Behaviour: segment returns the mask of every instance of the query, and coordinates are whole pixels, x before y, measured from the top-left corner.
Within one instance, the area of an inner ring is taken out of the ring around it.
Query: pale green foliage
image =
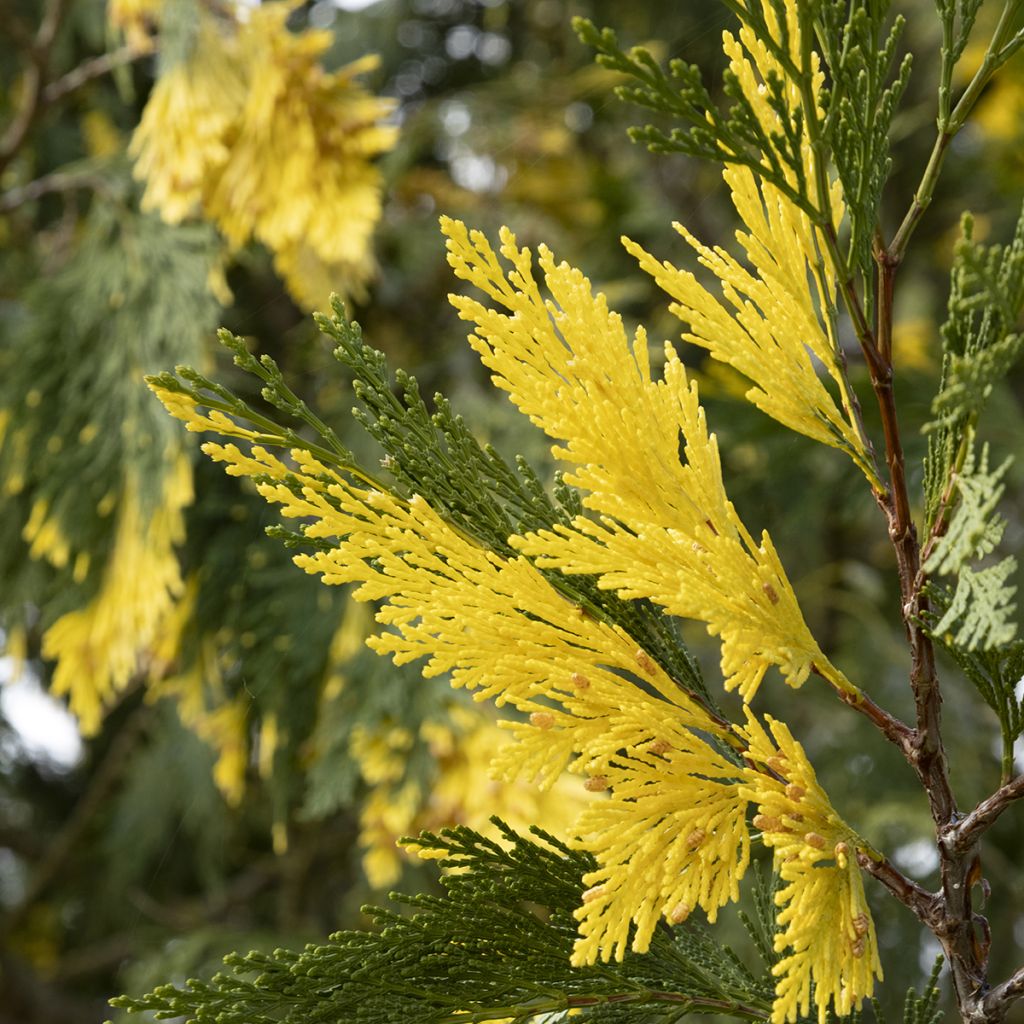
[[[1018,695],[1017,687],[1024,675],[1024,639],[990,650],[981,647],[973,650],[952,641],[952,637],[936,629],[934,635],[997,717],[1000,724],[1002,746],[1003,778],[1007,782],[1013,769],[1014,743],[1024,731],[1024,700]],[[947,591],[931,588],[937,614],[947,617],[950,596]]]
[[[866,275],[872,266],[871,241],[881,194],[891,167],[889,144],[891,123],[910,76],[911,54],[904,54],[893,75],[897,46],[905,24],[901,15],[886,30],[887,0],[849,4],[846,0],[825,0],[820,6],[816,39],[831,73],[831,81],[823,91],[822,102],[826,112],[824,135],[832,140],[832,157],[842,185],[849,223],[848,264]]]
[[[941,387],[932,404],[933,419],[924,429],[930,433],[925,468],[925,497],[926,523],[930,528],[939,515],[945,489],[956,460],[965,458],[968,429],[974,426],[995,386],[1005,377],[1024,347],[1017,325],[1024,303],[1024,210],[1009,245],[982,245],[973,240],[973,219],[965,213],[952,271],[947,318],[942,328],[943,362]]]
[[[1010,459],[990,471],[987,444],[976,454],[976,428],[988,399],[1024,349],[1024,336],[1016,329],[1024,303],[1024,211],[1008,246],[987,246],[973,241],[973,220],[965,214],[952,273],[947,319],[941,330],[944,348],[942,382],[932,405],[933,419],[927,426],[929,445],[925,465],[925,504],[927,528],[939,528],[940,536],[924,568],[930,572],[955,577],[955,587],[944,614],[934,627],[937,634],[951,633],[951,642],[967,650],[992,647],[1010,642],[1017,633],[1013,622],[1015,585],[1010,580],[1018,564],[1011,555],[994,564],[981,565],[978,561],[995,552],[1007,524],[997,511]]]
[[[959,500],[945,533],[935,547],[925,567],[928,572],[954,576],[966,564],[991,553],[999,543],[1005,529],[1005,521],[996,514],[996,509],[1005,489],[1003,479],[1010,464],[1009,458],[991,472],[988,465],[989,445],[983,445],[980,459],[976,463],[973,438],[969,435],[967,456],[955,484]]]

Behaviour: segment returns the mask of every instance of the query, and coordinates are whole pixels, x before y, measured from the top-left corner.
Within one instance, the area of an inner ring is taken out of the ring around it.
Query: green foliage
[[[939,88],[939,129],[945,129],[951,110],[951,94],[953,73],[966,48],[983,0],[935,0],[935,5],[941,22],[942,34],[940,83]]]
[[[983,568],[975,563],[994,552],[1005,530],[1005,521],[997,512],[1010,459],[990,471],[987,444],[976,457],[975,431],[987,400],[1024,349],[1024,337],[1016,328],[1024,303],[1024,210],[1009,245],[984,245],[973,240],[973,221],[965,214],[951,277],[948,316],[942,330],[944,352],[941,386],[932,404],[933,419],[926,427],[930,439],[925,464],[925,509],[927,526],[938,538],[925,565],[926,571],[956,577],[955,590],[940,621],[934,627],[938,635],[953,630],[953,642],[968,650],[992,647],[1012,641],[1015,586],[1009,582],[1017,564],[1012,555]]]
[[[897,44],[903,32],[904,20],[900,15],[886,31],[885,25],[889,4],[884,0],[869,0],[850,4],[845,0],[828,0],[820,5],[816,23],[816,38],[831,77],[821,98],[826,111],[823,136],[831,142],[832,157],[843,188],[850,230],[848,265],[867,276],[873,263],[871,249],[882,189],[892,169],[889,152],[891,123],[909,80],[912,56],[906,53],[893,75]]]
[[[576,1020],[679,1021],[694,1013],[723,1013],[751,1020],[768,1016],[772,986],[766,972],[758,978],[698,924],[660,929],[646,956],[627,954],[622,962],[575,969],[568,964],[577,927],[572,914],[582,898],[580,877],[594,866],[591,858],[538,831],[534,840],[517,835],[497,820],[508,848],[463,827],[420,836],[414,845],[453,871],[443,876],[444,896],[394,896],[413,916],[382,909],[367,908],[380,932],[340,932],[324,945],[309,945],[301,952],[280,949],[271,954],[232,955],[224,960],[229,970],[206,982],[191,979],[184,987],[162,986],[140,999],[120,998],[113,1003],[134,1012],[151,1011],[159,1018],[183,1017],[199,1024],[262,1024],[269,1021],[308,1022],[350,1020],[366,1024],[413,1020],[429,1024],[509,1018],[525,1022],[577,1008]]]
[[[991,472],[988,465],[989,445],[983,446],[980,460],[975,460],[973,437],[969,437],[967,453],[955,484],[959,499],[945,532],[939,540],[925,566],[928,572],[954,576],[963,566],[992,552],[1001,540],[1006,522],[997,516],[996,509],[1005,489],[1003,479],[1010,464],[1009,458]]]
[[[1010,642],[1016,634],[1016,627],[1010,619],[1017,607],[1011,601],[1016,592],[1016,585],[1007,582],[1016,568],[1016,561],[1011,555],[996,564],[976,570],[966,566],[961,567],[953,594],[945,614],[935,627],[938,633],[956,628],[952,636],[954,643],[969,651],[979,648],[986,649]]]
[[[104,867],[99,878],[109,900],[146,884],[154,863],[158,863],[171,842],[178,836],[194,851],[198,869],[211,882],[223,879],[224,855],[230,829],[225,817],[223,799],[213,783],[211,772],[213,757],[205,744],[179,722],[174,704],[162,701],[144,723],[151,741],[132,750],[125,783],[108,806],[109,821],[104,832],[100,853]],[[183,866],[169,865],[168,870],[189,870]],[[175,785],[167,785],[168,778],[175,778]]]
[[[944,957],[940,954],[936,959],[929,977],[921,993],[913,988],[908,989],[904,1002],[902,1018],[903,1024],[936,1024],[943,1017],[943,1012],[939,1005],[940,994],[939,981],[940,973],[944,963]],[[876,1024],[886,1024],[886,1017],[877,1001],[872,999],[872,1008],[874,1013]]]
[[[818,212],[809,199],[802,148],[806,130],[803,110],[792,111],[785,97],[786,82],[775,74],[765,83],[768,103],[779,119],[779,132],[766,131],[732,71],[725,70],[722,89],[730,104],[725,112],[717,106],[703,82],[701,68],[673,58],[666,73],[648,50],[641,47],[622,50],[612,29],[598,29],[584,17],[572,22],[582,42],[595,50],[598,64],[632,78],[630,84],[617,87],[616,94],[625,101],[662,113],[681,123],[667,131],[653,124],[631,128],[629,137],[656,153],[678,153],[724,165],[744,165],[780,189],[788,198],[814,217]],[[756,31],[793,80],[804,82],[810,88],[810,69],[795,67],[789,57],[784,4],[772,2],[783,29],[777,42],[764,26],[759,5],[727,4]]]
[[[1024,208],[1009,245],[985,245],[973,239],[973,218],[965,213],[952,267],[947,319],[942,328],[943,350],[942,383],[932,405],[933,419],[925,429],[935,433],[935,444],[930,446],[930,458],[936,461],[941,443],[948,435],[958,444],[967,426],[975,424],[994,388],[1008,373],[1024,349],[1024,338],[1017,327],[1024,305]],[[930,477],[926,483],[930,522],[938,499],[935,489],[939,481]]]

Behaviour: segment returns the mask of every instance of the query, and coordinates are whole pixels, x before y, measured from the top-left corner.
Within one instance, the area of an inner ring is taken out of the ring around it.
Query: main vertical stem
[[[876,245],[877,283],[877,320],[874,338],[878,363],[869,360],[869,368],[882,419],[891,492],[879,499],[888,519],[889,533],[897,558],[902,614],[911,655],[910,681],[915,704],[916,724],[911,759],[926,791],[938,841],[943,902],[943,911],[934,929],[950,966],[958,1006],[965,1021],[981,1020],[980,1000],[987,988],[987,947],[975,927],[984,924],[973,912],[970,888],[980,880],[980,861],[977,844],[961,850],[946,839],[960,817],[948,778],[948,769],[941,733],[941,694],[935,666],[934,646],[922,623],[930,608],[922,587],[920,547],[911,513],[893,388],[892,351],[892,325],[895,275],[903,254]]]

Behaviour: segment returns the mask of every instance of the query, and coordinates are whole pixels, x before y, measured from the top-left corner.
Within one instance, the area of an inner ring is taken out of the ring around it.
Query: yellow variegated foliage
[[[640,264],[675,301],[669,308],[691,328],[682,338],[708,350],[712,357],[733,366],[753,383],[746,397],[763,411],[791,429],[847,452],[876,489],[883,489],[855,416],[852,398],[841,364],[835,328],[835,275],[820,228],[776,185],[760,179],[749,167],[732,165],[722,172],[734,206],[746,229],[736,233],[746,259],[740,262],[724,248],[703,246],[682,224],[675,225],[719,283],[724,303],[690,273],[656,259],[627,238],[622,241]],[[794,114],[802,109],[799,89],[765,45],[746,25],[736,38],[727,31],[723,38],[729,66],[767,134],[779,131],[778,115],[769,103],[764,83],[773,75],[784,81],[784,93]],[[830,183],[830,194],[816,204],[830,211],[835,226],[842,220],[843,204],[838,180]],[[788,36],[794,62],[800,62],[800,28],[794,3],[788,6]],[[815,157],[806,139],[803,145],[804,175],[813,190],[816,180]],[[771,3],[761,4],[769,24],[777,26]],[[822,380],[822,368],[833,383],[840,404]],[[812,54],[817,88],[824,78]],[[788,184],[797,187],[794,171],[785,167]]]
[[[767,718],[772,736],[748,713],[748,724],[743,732],[749,744],[742,794],[759,808],[752,824],[761,830],[764,843],[773,849],[775,866],[784,884],[775,897],[780,909],[775,944],[776,951],[785,954],[772,970],[778,979],[771,1024],[793,1024],[810,1010],[812,993],[820,1024],[825,1024],[830,1004],[839,1016],[846,1016],[873,992],[874,979],[882,976],[875,931],[865,895],[855,852],[864,844],[834,811],[800,745],[793,738],[786,724]]]
[[[675,615],[702,621],[722,642],[722,669],[727,686],[751,700],[769,666],[777,664],[790,686],[800,686],[815,668],[837,687],[851,693],[855,688],[825,657],[808,630],[783,567],[766,532],[758,545],[743,525],[725,492],[715,437],[708,434],[697,390],[671,346],[667,346],[663,380],[652,380],[646,336],[641,327],[630,346],[621,321],[579,271],[556,262],[547,247],[540,247],[539,263],[551,300],[546,303],[534,278],[530,251],[518,248],[512,233],[503,228],[500,252],[512,269],[507,272],[483,235],[454,220],[442,220],[455,275],[481,288],[506,314],[464,296],[451,297],[462,318],[476,325],[469,341],[492,372],[494,381],[530,419],[558,443],[552,453],[574,467],[565,479],[588,492],[582,501],[601,518],[578,517],[572,525],[517,538],[513,542],[540,565],[571,573],[592,573],[625,598],[648,597]],[[685,442],[685,464],[678,455],[680,435]]]
[[[360,293],[374,272],[370,240],[381,211],[381,175],[370,159],[394,146],[395,128],[381,124],[394,105],[365,91],[355,78],[377,65],[371,56],[328,74],[319,63],[333,38],[326,30],[289,31],[286,22],[294,3],[266,3],[250,10],[228,32],[223,23],[203,14],[193,54],[186,61],[171,68],[157,81],[131,145],[138,176],[146,180],[145,204],[173,223],[197,212],[214,221],[234,249],[255,238],[273,251],[275,265],[295,299],[308,307],[325,304],[332,290]]]
[[[88,735],[98,730],[104,709],[139,671],[146,671],[152,650],[183,586],[174,547],[184,538],[183,510],[192,500],[191,469],[185,456],[178,457],[164,482],[162,495],[148,514],[144,514],[137,480],[127,479],[117,507],[117,525],[112,552],[103,568],[98,591],[85,607],[68,612],[55,621],[43,635],[43,655],[56,661],[51,687],[53,694],[68,695],[70,710],[77,716],[82,732]],[[59,538],[37,554],[53,558],[53,544],[59,543]]]
[[[585,490],[584,503],[600,517],[511,540],[525,555],[503,558],[453,528],[419,495],[407,500],[353,481],[297,448],[288,464],[264,449],[249,428],[211,418],[198,403],[153,385],[170,410],[194,429],[214,428],[242,443],[205,443],[203,450],[233,475],[257,477],[259,493],[302,523],[304,535],[330,545],[294,561],[330,584],[356,583],[355,598],[380,604],[376,618],[385,629],[367,643],[401,663],[426,657],[425,676],[449,673],[453,684],[517,709],[526,719],[502,723],[515,739],[491,763],[499,778],[534,780],[544,790],[559,784],[565,769],[585,776],[584,789],[596,795],[569,831],[598,862],[576,916],[581,926],[572,961],[581,965],[647,950],[658,919],[679,922],[698,906],[713,921],[720,907],[735,897],[749,859],[748,804],[756,805],[755,823],[774,850],[782,878],[777,999],[773,1024],[791,1024],[815,984],[815,1005],[846,1012],[871,991],[878,956],[857,868],[858,837],[832,811],[802,750],[785,729],[771,722],[774,741],[749,713],[745,730],[729,725],[674,682],[627,633],[590,615],[559,592],[537,567],[596,574],[625,598],[650,597],[674,614],[701,620],[722,640],[726,680],[749,700],[772,663],[796,686],[814,669],[848,695],[858,691],[823,655],[808,630],[768,535],[755,544],[726,496],[714,435],[709,435],[696,390],[670,346],[662,379],[653,380],[643,331],[629,344],[620,321],[582,275],[541,250],[539,262],[552,301],[545,301],[533,276],[530,255],[505,231],[501,253],[513,268],[508,272],[482,236],[446,220],[451,262],[459,276],[480,286],[505,312],[455,298],[460,314],[477,326],[471,342],[513,402],[556,441],[555,455],[570,465],[568,481]],[[419,812],[415,791],[398,779],[395,746],[409,738],[356,736],[355,747],[369,774],[394,790],[369,802],[363,824],[370,868],[383,878],[390,862],[379,843],[408,828]],[[460,788],[476,771],[451,784],[460,802],[470,797]],[[821,949],[836,961],[830,976]]]

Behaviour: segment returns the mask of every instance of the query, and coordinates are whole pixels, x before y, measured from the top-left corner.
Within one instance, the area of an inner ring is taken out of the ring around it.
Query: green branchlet
[[[759,977],[751,973],[728,948],[714,941],[702,926],[688,924],[659,930],[647,955],[628,954],[622,962],[571,968],[570,956],[577,929],[573,914],[582,897],[582,874],[594,868],[592,858],[537,830],[533,838],[518,835],[495,818],[504,840],[500,845],[463,826],[419,836],[414,845],[452,871],[443,875],[444,896],[392,896],[406,911],[364,908],[380,929],[373,932],[340,932],[319,946],[227,957],[225,971],[206,983],[193,979],[181,987],[165,985],[138,999],[122,997],[113,1003],[131,1012],[152,1011],[158,1019],[180,1017],[202,1024],[259,1024],[273,1020],[287,1024],[349,1020],[370,1024],[402,1020],[441,1024],[509,1018],[523,1022],[575,1010],[575,1020],[609,1020],[637,1024],[652,1019],[680,1021],[695,1013],[719,1013],[750,1020],[764,1019],[770,1011],[773,986],[765,964]]]

